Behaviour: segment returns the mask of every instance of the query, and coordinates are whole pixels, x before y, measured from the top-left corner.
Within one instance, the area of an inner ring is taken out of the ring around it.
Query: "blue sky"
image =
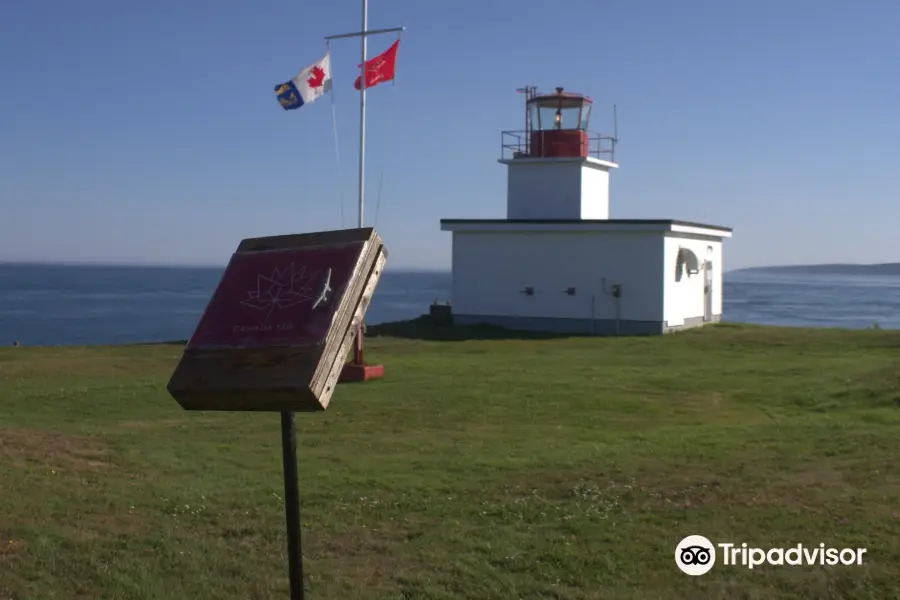
[[[619,170],[612,175],[612,218],[676,218],[734,227],[726,248],[727,268],[768,264],[900,261],[900,171],[896,163],[900,153],[900,1],[731,0],[559,0],[555,3],[508,0],[370,0],[370,28],[407,26],[400,46],[396,86],[380,85],[368,93],[367,224],[376,224],[388,246],[393,267],[448,268],[451,234],[439,231],[440,218],[504,218],[506,169],[497,163],[502,129],[521,129],[523,106],[515,88],[532,83],[549,92],[558,84],[596,99],[591,129],[608,130],[613,102],[619,106]],[[358,139],[358,96],[353,87],[359,61],[359,39],[334,41],[332,48],[340,160],[336,158],[329,98],[287,113],[279,107],[272,88],[325,54],[324,36],[360,30],[360,0],[153,1],[149,2],[37,0],[0,3],[0,260],[224,264],[241,238],[355,225]],[[370,56],[390,46],[390,35],[370,40]]]

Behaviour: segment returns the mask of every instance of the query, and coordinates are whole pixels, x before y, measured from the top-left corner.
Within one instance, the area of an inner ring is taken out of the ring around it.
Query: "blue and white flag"
[[[326,53],[324,58],[306,68],[288,82],[275,86],[276,95],[282,107],[286,110],[292,110],[314,101],[323,95],[331,88],[332,81],[330,59],[330,53]]]

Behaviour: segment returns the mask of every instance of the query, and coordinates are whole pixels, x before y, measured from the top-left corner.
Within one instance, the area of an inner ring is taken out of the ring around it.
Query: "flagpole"
[[[399,32],[403,31],[406,27],[400,27],[372,30],[367,30],[368,22],[368,0],[362,0],[362,29],[358,32],[333,35],[324,37],[327,43],[331,40],[355,37],[361,38],[360,111],[360,135],[358,189],[358,215],[357,224],[360,229],[364,226],[365,155],[366,131],[366,87],[367,37],[371,35]],[[363,332],[364,326],[362,321],[358,327],[354,348],[352,367],[364,367],[363,354],[364,337]]]
[[[358,192],[358,227],[362,228],[364,224],[365,157],[366,125],[366,84],[367,38],[368,0],[362,0],[361,55],[361,63],[362,67],[360,90],[360,126]],[[364,324],[360,322],[356,337],[356,342],[354,348],[354,364],[363,365],[363,350]]]
[[[366,122],[366,72],[367,50],[367,34],[368,0],[362,0],[361,57],[362,72],[360,88],[360,137],[359,160],[358,203],[358,227],[362,228],[364,224],[364,193]]]

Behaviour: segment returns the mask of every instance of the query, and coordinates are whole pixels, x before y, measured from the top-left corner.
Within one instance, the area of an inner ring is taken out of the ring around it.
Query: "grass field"
[[[537,599],[898,598],[900,588],[900,332],[784,329],[723,325],[663,337],[607,339],[466,339],[459,332],[435,340],[374,336],[367,347],[369,359],[387,366],[384,380],[339,386],[326,413],[297,415],[305,566],[308,599],[405,598]],[[0,599],[287,599],[282,476],[278,414],[184,413],[164,389],[182,348],[176,345],[95,348],[7,348],[0,355]],[[718,565],[705,577],[687,577],[674,566],[675,544],[688,533],[765,548],[798,545],[868,548],[863,566],[734,568]]]

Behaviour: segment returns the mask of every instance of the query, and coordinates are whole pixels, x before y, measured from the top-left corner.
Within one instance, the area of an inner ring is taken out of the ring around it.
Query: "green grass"
[[[549,599],[892,598],[900,587],[900,334],[895,332],[784,329],[722,325],[663,337],[466,340],[445,330],[440,341],[380,336],[369,341],[367,358],[387,366],[384,380],[339,386],[326,413],[297,415],[307,598],[314,599],[399,598]],[[0,599],[287,599],[283,496],[278,414],[185,413],[164,389],[182,348],[173,345],[89,348],[10,348],[0,350]],[[674,545],[687,534],[763,547],[825,544],[869,549],[862,567],[715,568],[704,577],[686,577],[674,566]]]

